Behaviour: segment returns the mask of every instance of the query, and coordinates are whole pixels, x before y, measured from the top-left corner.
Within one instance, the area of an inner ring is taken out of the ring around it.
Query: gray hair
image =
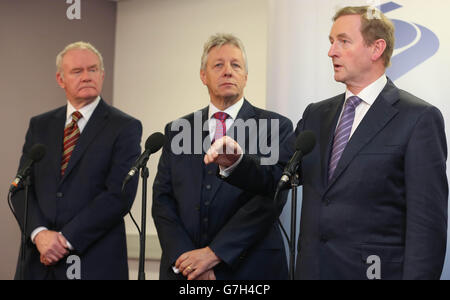
[[[236,47],[241,50],[243,57],[245,65],[246,72],[248,73],[248,65],[247,58],[244,46],[240,39],[231,34],[217,33],[209,38],[207,42],[204,45],[204,49],[203,54],[201,60],[201,70],[205,70],[208,58],[208,55],[212,48],[216,47],[220,47],[224,45],[230,44]]]
[[[95,54],[96,54],[99,59],[100,64],[100,68],[103,72],[104,70],[103,58],[100,52],[91,44],[87,42],[79,41],[75,42],[68,45],[59,53],[58,54],[56,58],[56,62],[57,72],[61,73],[61,75],[63,75],[62,68],[62,61],[64,56],[68,51],[76,49],[89,50]]]

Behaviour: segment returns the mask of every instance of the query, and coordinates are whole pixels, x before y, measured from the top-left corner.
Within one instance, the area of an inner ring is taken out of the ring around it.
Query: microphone
[[[161,149],[165,141],[165,137],[161,132],[156,132],[149,136],[145,144],[145,151],[141,155],[136,161],[133,166],[128,173],[124,180],[122,185],[122,189],[131,178],[137,173],[138,173],[141,168],[145,166],[151,154],[156,152]]]
[[[307,155],[314,147],[316,143],[315,132],[308,130],[301,132],[298,136],[295,143],[295,147],[296,151],[286,166],[283,173],[278,185],[278,189],[282,188],[285,185],[290,181],[292,176],[295,176],[301,160],[303,156]]]
[[[31,167],[34,163],[38,162],[45,156],[46,152],[46,147],[42,144],[36,144],[31,147],[31,148],[27,159],[22,167],[18,172],[15,178],[11,184],[10,187],[9,191],[12,193],[19,189],[22,185],[22,181],[27,177],[30,171]]]

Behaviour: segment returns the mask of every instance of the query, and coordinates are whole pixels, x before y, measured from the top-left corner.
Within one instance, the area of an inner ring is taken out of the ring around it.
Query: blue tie
[[[342,116],[335,133],[332,151],[329,166],[328,179],[330,183],[332,177],[344,150],[348,142],[353,124],[355,115],[355,111],[356,107],[360,104],[362,100],[356,96],[352,96],[347,99]]]

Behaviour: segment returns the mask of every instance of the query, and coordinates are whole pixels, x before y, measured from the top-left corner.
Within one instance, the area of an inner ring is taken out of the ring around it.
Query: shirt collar
[[[239,101],[234,104],[223,111],[224,112],[228,114],[232,120],[235,120],[236,119],[239,112],[243,105],[244,101],[244,97],[242,97]],[[208,119],[211,119],[213,115],[217,112],[222,112],[221,110],[220,110],[211,103],[213,102],[210,102],[209,106],[209,110]]]
[[[78,110],[82,115],[85,120],[88,121],[95,109],[99,103],[101,99],[99,95],[93,102],[85,106]],[[68,102],[67,100],[67,111],[66,120],[71,119],[72,114],[76,111],[77,111],[72,105],[69,100]]]
[[[385,74],[382,75],[382,76],[362,90],[357,96],[361,99],[366,103],[370,105],[372,105],[384,88],[387,83],[387,78]],[[355,96],[352,92],[347,89],[345,99],[347,100],[350,96]]]

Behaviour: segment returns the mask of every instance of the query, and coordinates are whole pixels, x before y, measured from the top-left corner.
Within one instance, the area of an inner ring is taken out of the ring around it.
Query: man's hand
[[[68,248],[67,241],[60,233],[53,231],[47,230],[39,232],[34,241],[37,248],[41,255],[40,261],[47,266],[55,264],[69,253]]]
[[[221,261],[209,247],[198,249],[187,252],[181,255],[177,260],[174,266],[189,280],[193,280],[197,279],[207,271],[211,270]],[[215,279],[214,273],[210,274],[204,274],[209,277],[213,275]]]
[[[196,280],[216,280],[215,274],[213,269],[209,269],[211,270],[208,270],[202,274],[197,277]]]
[[[225,136],[215,141],[215,142],[207,152],[204,158],[204,161],[206,165],[211,163],[215,163],[224,168],[227,168],[233,165],[239,159],[243,152],[239,144],[231,138],[227,136]]]

